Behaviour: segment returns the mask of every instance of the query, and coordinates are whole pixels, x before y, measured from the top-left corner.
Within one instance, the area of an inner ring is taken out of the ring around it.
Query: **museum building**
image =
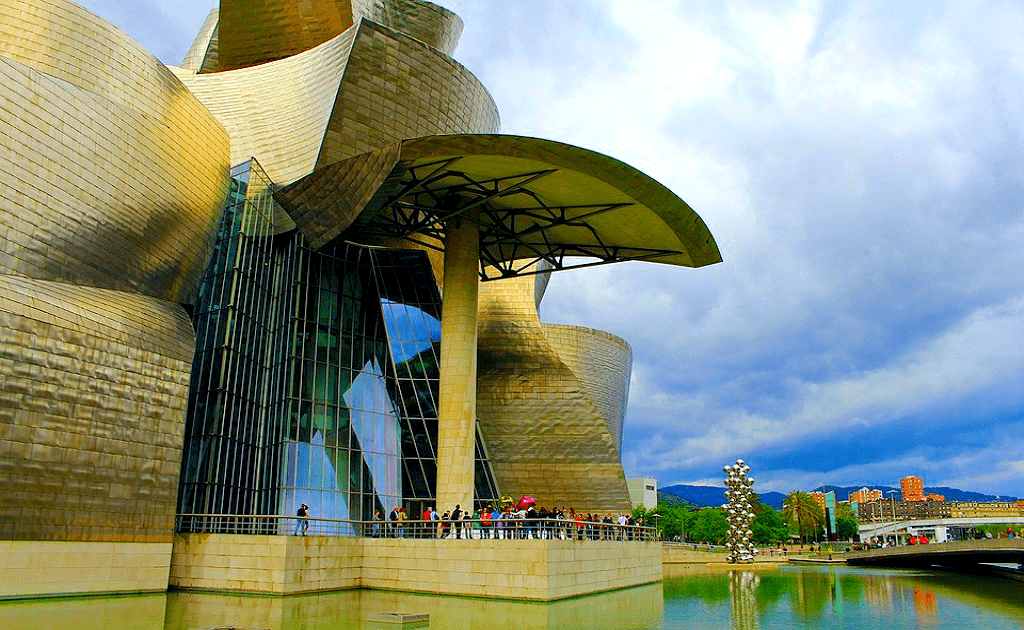
[[[716,244],[700,217],[673,193],[627,164],[584,149],[541,139],[499,135],[498,109],[484,86],[452,57],[463,27],[457,15],[423,0],[220,0],[179,67],[168,67],[105,20],[66,0],[0,0],[0,498],[0,569],[18,576],[0,597],[166,589],[178,515],[289,516],[304,502],[317,517],[359,522],[399,505],[412,514],[529,493],[545,505],[569,505],[587,511],[626,511],[630,507],[620,452],[631,362],[628,343],[603,331],[541,323],[536,313],[552,271],[635,259],[696,268],[721,261]]]

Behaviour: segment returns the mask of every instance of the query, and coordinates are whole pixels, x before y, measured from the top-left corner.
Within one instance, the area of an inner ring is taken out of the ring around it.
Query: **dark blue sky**
[[[1024,240],[1024,47],[1024,4],[992,1],[774,1],[752,3],[652,0],[479,2],[444,0],[467,24],[457,57],[491,88],[503,116],[503,131],[569,142],[617,157],[652,175],[694,206],[715,235],[726,261],[698,271],[634,263],[554,276],[542,310],[543,320],[607,329],[632,343],[635,363],[623,454],[627,475],[653,475],[663,484],[720,483],[721,465],[742,457],[750,463],[761,491],[869,483],[894,485],[905,474],[921,475],[927,483],[1000,494],[1024,495]],[[167,63],[178,63],[214,0],[89,0],[85,5],[125,29]]]

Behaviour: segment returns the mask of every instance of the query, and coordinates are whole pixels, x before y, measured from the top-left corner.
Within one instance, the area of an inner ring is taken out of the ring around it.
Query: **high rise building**
[[[923,479],[915,476],[906,476],[900,480],[900,484],[902,496],[902,501],[907,502],[920,502],[925,500],[924,495]]]

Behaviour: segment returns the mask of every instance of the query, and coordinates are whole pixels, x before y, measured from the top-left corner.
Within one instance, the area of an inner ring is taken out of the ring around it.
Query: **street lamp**
[[[886,492],[889,494],[892,508],[893,534],[894,540],[894,545],[898,544],[898,538],[896,532],[896,524],[895,498],[896,490],[890,490]]]

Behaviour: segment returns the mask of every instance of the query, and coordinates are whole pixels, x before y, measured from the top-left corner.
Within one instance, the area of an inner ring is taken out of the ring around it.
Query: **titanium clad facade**
[[[149,296],[0,275],[0,540],[166,542],[171,541],[193,339],[192,329],[182,307]]]
[[[401,504],[415,516],[437,496],[440,340],[445,232],[455,215],[436,214],[448,200],[464,200],[473,217],[486,217],[480,260],[507,276],[544,270],[576,256],[700,266],[719,261],[717,247],[699,216],[662,185],[612,158],[560,143],[499,135],[499,110],[480,80],[451,57],[463,28],[457,15],[423,0],[225,0],[208,17],[180,68],[168,68],[119,30],[68,0],[0,0],[0,441],[0,538],[13,541],[150,542],[157,573],[170,552],[174,513],[294,514],[297,503],[308,503],[314,516],[359,520]],[[526,277],[481,285],[476,429],[459,432],[460,493],[471,485],[479,502],[520,493],[589,511],[629,510],[619,451],[631,359],[627,344],[595,330],[541,325],[535,309],[545,283]],[[464,285],[472,288],[476,256],[466,256]]]
[[[230,135],[232,164],[256,158],[276,184],[288,184],[311,173],[314,169],[407,138],[436,134],[495,132],[499,126],[498,110],[484,86],[465,68],[441,52],[408,35],[366,19],[316,47],[276,61],[236,70],[204,74],[178,67],[173,71],[217,118]],[[446,95],[443,108],[439,102],[440,94]]]
[[[525,276],[480,285],[478,398],[477,409],[480,431],[488,443],[496,481],[503,493],[515,496],[528,493],[544,505],[565,505],[588,511],[625,512],[631,509],[618,447],[627,390],[631,356],[625,343],[614,338],[593,342],[607,334],[583,329],[572,338],[564,329],[546,327],[539,322],[536,309],[537,284],[534,277]],[[595,370],[584,380],[573,370]]]
[[[213,117],[162,64],[129,38],[84,9],[64,0],[0,1],[0,90],[5,104],[0,129],[4,160],[0,165],[5,184],[0,191],[0,215],[4,231],[0,256],[0,273],[141,293],[175,302],[189,302],[203,273],[226,186],[228,170],[228,136]]]
[[[75,4],[61,0],[1,1],[0,6],[0,211],[0,519],[0,538],[27,541],[128,541],[163,545],[171,541],[194,335],[182,303],[191,300],[206,265],[227,183],[229,139],[217,121],[159,61],[115,28]]]
[[[548,342],[563,361],[578,378],[600,411],[607,424],[609,432],[617,449],[621,449],[623,426],[628,400],[632,361],[632,350],[626,341],[607,332],[576,326],[545,324],[541,325]]]

